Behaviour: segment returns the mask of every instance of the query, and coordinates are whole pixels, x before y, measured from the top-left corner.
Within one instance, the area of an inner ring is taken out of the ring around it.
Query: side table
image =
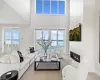
[[[0,80],[17,80],[18,78],[18,71],[14,70],[10,71],[6,73],[3,74],[0,78]],[[7,77],[6,74],[8,73],[11,72],[13,74],[11,76]]]

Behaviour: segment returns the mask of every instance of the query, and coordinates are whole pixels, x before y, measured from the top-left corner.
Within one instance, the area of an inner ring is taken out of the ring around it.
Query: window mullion
[[[57,48],[58,46],[58,29],[57,31]]]
[[[51,13],[51,0],[50,1],[50,15]]]
[[[44,14],[44,0],[42,0],[42,14]]]
[[[57,14],[59,14],[59,0],[57,0]]]

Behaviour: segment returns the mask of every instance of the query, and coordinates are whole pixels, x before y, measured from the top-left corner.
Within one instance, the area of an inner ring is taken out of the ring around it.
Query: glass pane
[[[44,14],[50,14],[50,1],[44,1]]]
[[[41,37],[42,39],[42,30],[36,30],[36,40],[40,39]]]
[[[19,40],[13,40],[12,45],[12,52],[14,50],[18,50],[19,48]]]
[[[51,40],[57,40],[57,30],[52,30],[51,33]]]
[[[64,30],[58,30],[58,40],[64,40]]]
[[[15,29],[17,30],[13,30],[12,33],[13,33],[12,36],[13,34],[13,39],[19,39],[19,30]]]
[[[42,14],[42,0],[36,0],[36,14]]]
[[[57,14],[57,1],[51,1],[51,14]]]
[[[43,30],[43,38],[47,40],[49,39],[49,31],[47,30]]]
[[[41,39],[42,37],[42,30],[36,30],[36,48],[37,50],[41,50],[43,48],[38,44],[37,43],[38,39]]]
[[[65,1],[59,1],[59,14],[65,14]]]
[[[36,45],[36,49],[42,49],[42,48],[37,42]]]
[[[52,41],[51,45],[51,49],[58,47],[57,46],[57,41]]]
[[[58,40],[58,45],[59,47],[63,47],[64,43],[64,41],[62,40]]]
[[[10,53],[11,51],[12,45],[11,44],[11,40],[5,40],[5,46],[4,44],[5,48],[5,53]]]
[[[11,39],[11,30],[5,30],[5,39]]]

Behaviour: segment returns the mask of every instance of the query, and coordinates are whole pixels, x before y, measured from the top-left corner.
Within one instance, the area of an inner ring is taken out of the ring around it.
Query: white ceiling
[[[24,20],[29,21],[30,19],[30,0],[3,0],[12,8],[21,16],[22,16],[22,17]]]

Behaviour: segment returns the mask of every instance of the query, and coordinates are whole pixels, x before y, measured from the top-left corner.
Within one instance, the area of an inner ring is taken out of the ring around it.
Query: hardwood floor
[[[20,80],[62,80],[62,78],[61,71],[34,71],[34,65],[32,64],[22,77]],[[99,76],[94,73],[89,73],[87,79],[88,80],[100,80],[100,76]],[[65,65],[68,65],[65,63],[69,63],[64,61],[64,60],[60,62],[63,64],[61,65],[62,69]]]
[[[96,75],[98,74],[93,73],[89,73],[87,79],[88,80],[100,80],[100,76]]]
[[[59,71],[34,71],[34,67],[33,69],[34,66],[33,65],[31,66],[30,67],[22,77],[21,80],[61,80],[61,72]]]
[[[34,66],[33,63],[22,77],[21,80],[62,80],[62,78],[61,71],[34,71]],[[69,64],[69,62],[68,62],[64,59],[62,59],[61,62],[61,68],[65,67],[64,66]]]

